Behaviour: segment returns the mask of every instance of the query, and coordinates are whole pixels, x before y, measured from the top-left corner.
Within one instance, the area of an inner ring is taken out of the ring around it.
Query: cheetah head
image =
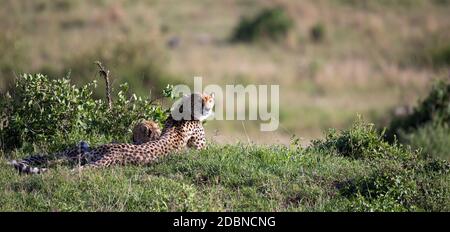
[[[202,94],[202,111],[201,116],[205,117],[199,121],[202,121],[204,120],[212,114],[212,110],[214,106],[215,102],[215,97],[214,93],[210,93],[212,94]]]
[[[203,121],[207,119],[213,113],[212,110],[214,106],[215,102],[215,97],[214,93],[209,94],[203,93],[202,94],[198,93],[192,93],[192,94],[184,96],[180,101],[172,110],[172,115],[177,121],[181,118],[188,120],[194,120]]]

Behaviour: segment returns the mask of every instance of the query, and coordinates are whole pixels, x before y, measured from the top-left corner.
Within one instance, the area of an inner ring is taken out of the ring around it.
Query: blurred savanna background
[[[121,83],[128,82],[131,89],[143,97],[156,98],[167,84],[193,84],[193,76],[203,76],[203,84],[233,85],[270,84],[280,85],[280,128],[273,132],[259,132],[259,121],[207,121],[208,138],[219,143],[232,143],[249,140],[256,143],[288,144],[293,134],[306,143],[311,139],[320,137],[323,131],[331,127],[341,129],[349,127],[359,114],[379,127],[387,126],[392,117],[408,113],[418,101],[426,96],[435,80],[449,78],[450,52],[450,0],[300,0],[226,0],[222,1],[204,0],[191,1],[169,0],[132,0],[126,1],[86,0],[0,0],[0,87],[2,92],[9,91],[17,73],[43,73],[54,79],[69,75],[73,83],[84,84],[97,79],[101,87],[104,83],[94,62],[100,60],[111,72],[113,90],[117,90]],[[103,98],[105,93],[98,88],[97,98]]]

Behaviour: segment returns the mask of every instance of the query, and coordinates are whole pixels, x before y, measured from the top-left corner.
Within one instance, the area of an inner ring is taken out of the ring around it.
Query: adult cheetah
[[[196,120],[204,121],[207,117],[211,115],[214,104],[214,95],[213,93],[210,95],[202,94],[193,94],[189,97],[185,95],[181,102],[175,106],[172,110],[173,113],[182,112],[192,117]],[[140,121],[133,127],[132,134],[132,140],[134,144],[140,144],[155,140],[156,140],[160,137],[161,133],[158,123],[153,121],[144,119]],[[186,110],[186,112],[183,112],[183,105],[187,100],[187,104],[194,102],[202,102],[201,108],[197,110],[195,109],[195,105],[192,104],[191,107]]]

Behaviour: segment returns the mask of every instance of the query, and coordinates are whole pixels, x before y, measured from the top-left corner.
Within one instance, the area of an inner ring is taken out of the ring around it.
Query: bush
[[[381,159],[371,163],[374,170],[365,175],[346,182],[340,187],[340,194],[351,200],[350,209],[358,211],[415,211],[422,207],[416,201],[419,196],[420,189],[416,182],[418,177],[418,173],[424,172],[424,165],[417,165],[417,163],[423,164],[423,160],[416,160],[414,165],[407,165],[406,163],[394,161],[386,162]]]
[[[20,148],[25,144],[43,144],[55,149],[74,143],[81,137],[97,136],[101,135],[114,140],[121,141],[127,140],[132,123],[142,118],[150,119],[160,122],[164,121],[167,115],[165,110],[146,99],[139,98],[129,92],[127,84],[122,84],[117,96],[113,96],[113,108],[109,111],[106,101],[93,98],[93,93],[98,86],[95,81],[80,87],[71,84],[69,77],[52,80],[41,74],[23,74],[18,78],[10,96],[4,95],[1,100],[3,121],[7,121],[7,126],[2,127],[0,133],[2,140],[2,146],[6,149]]]
[[[450,148],[450,128],[450,84],[448,81],[438,80],[433,86],[428,96],[416,106],[411,114],[401,117],[397,117],[392,120],[386,135],[387,139],[391,142],[397,139],[401,142],[410,145],[416,149],[420,149],[422,154],[427,157],[438,157],[446,159],[450,158],[448,151]]]
[[[436,211],[447,211],[449,208],[449,195],[448,191],[449,185],[445,180],[448,176],[450,165],[446,160],[428,160],[418,159],[411,162],[388,162],[381,160],[370,163],[374,169],[368,175],[349,180],[339,185],[339,193],[343,196],[349,199],[348,208],[352,211],[417,211],[426,209]]]
[[[320,42],[324,40],[325,36],[325,27],[323,23],[317,23],[312,27],[310,31],[310,35],[311,39],[315,42]]]
[[[410,133],[428,124],[432,123],[438,126],[442,124],[450,124],[450,83],[443,80],[438,80],[433,86],[428,96],[414,108],[412,114],[401,117],[394,118],[391,123],[387,132],[387,137],[391,142],[396,136],[402,139],[402,135]]]
[[[328,132],[325,139],[321,140],[314,140],[312,147],[322,152],[337,154],[338,155],[355,159],[374,159],[378,158],[399,159],[408,159],[416,157],[414,153],[404,148],[399,144],[390,144],[384,140],[384,132],[379,133],[373,124],[364,123],[360,118],[350,129],[344,130],[339,133],[334,130]]]
[[[241,20],[235,29],[232,37],[232,41],[236,41],[251,42],[261,39],[268,39],[277,41],[278,40],[285,37],[294,24],[292,20],[285,12],[282,8],[277,7],[277,8],[266,9],[262,11],[255,17],[253,19],[243,18]]]
[[[450,186],[447,181],[449,176],[450,166],[449,161],[419,155],[418,151],[414,151],[395,142],[391,144],[384,140],[383,133],[379,133],[372,124],[364,123],[360,118],[351,128],[338,132],[332,130],[327,134],[325,139],[313,141],[312,145],[306,148],[302,154],[316,154],[324,159],[328,156],[339,156],[346,159],[354,165],[363,165],[365,171],[359,174],[336,180],[332,184],[336,189],[336,194],[342,198],[340,208],[349,211],[416,211],[433,209],[433,211],[447,211],[450,207],[449,202],[450,196],[448,192]],[[317,168],[322,165],[317,164]]]
[[[422,154],[426,157],[436,157],[444,159],[450,160],[450,131],[449,124],[435,123],[431,122],[424,125],[415,130],[408,133],[402,132],[399,133],[399,137],[402,142],[410,145],[416,149],[420,149]]]

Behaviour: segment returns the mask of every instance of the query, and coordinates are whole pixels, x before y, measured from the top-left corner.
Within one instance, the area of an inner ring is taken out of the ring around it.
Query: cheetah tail
[[[13,160],[7,163],[12,166],[22,174],[40,174],[48,171],[48,169],[44,168],[35,167],[31,167],[25,160],[21,161],[20,161]]]

